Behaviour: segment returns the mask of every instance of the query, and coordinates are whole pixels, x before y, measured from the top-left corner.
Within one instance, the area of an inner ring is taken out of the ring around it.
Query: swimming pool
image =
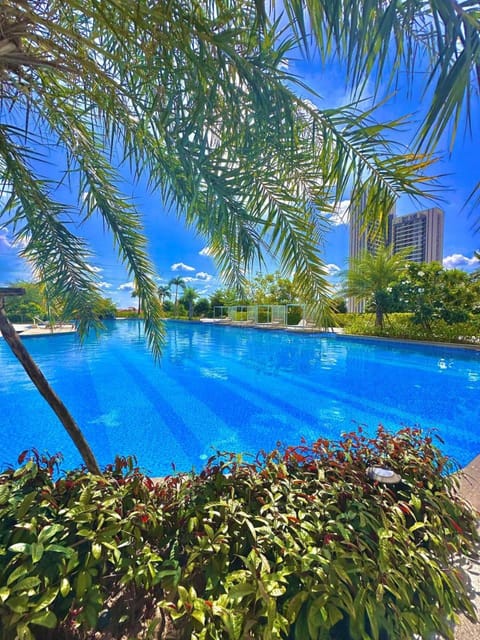
[[[135,454],[141,467],[153,476],[171,473],[173,463],[177,470],[199,469],[215,450],[255,452],[274,448],[278,440],[297,445],[303,436],[310,442],[320,436],[335,438],[342,432],[355,428],[355,423],[364,424],[373,433],[379,423],[392,430],[404,425],[436,428],[445,442],[444,450],[464,466],[480,451],[480,352],[436,346],[412,345],[323,334],[304,334],[168,321],[168,340],[161,363],[155,366],[145,344],[142,325],[136,321],[111,322],[98,339],[91,337],[81,346],[75,334],[26,339],[25,344],[84,432],[101,465],[112,462],[115,455]],[[2,438],[0,464],[15,463],[19,453],[27,447],[64,455],[63,469],[79,464],[80,459],[58,421],[7,348],[0,339],[0,402]]]

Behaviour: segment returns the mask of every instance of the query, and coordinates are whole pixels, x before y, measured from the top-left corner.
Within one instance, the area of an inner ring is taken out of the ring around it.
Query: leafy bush
[[[456,611],[475,616],[455,558],[459,554],[471,554],[479,543],[474,512],[456,495],[455,465],[418,429],[405,429],[392,436],[380,427],[372,440],[357,432],[344,435],[338,443],[320,439],[311,446],[283,447],[248,462],[233,453],[212,458],[201,473],[168,477],[155,484],[137,470],[131,460],[119,460],[99,478],[77,469],[55,480],[55,460],[35,455],[17,470],[8,469],[0,475],[0,614],[4,638],[44,638],[55,628],[55,638],[88,638],[92,629],[104,629],[117,638],[126,630],[132,635],[135,621],[142,620],[148,637],[210,640],[250,638],[321,639],[412,638],[414,632],[424,637],[435,630],[452,639],[451,623]],[[389,486],[368,480],[366,467],[377,464],[391,467],[403,477],[401,483]]]
[[[390,314],[386,320],[383,328],[375,326],[374,316],[369,314],[350,314],[346,317],[343,325],[346,333],[350,334],[418,340],[456,343],[477,344],[480,340],[480,320],[477,316],[466,322],[450,324],[442,320],[432,321],[428,329],[421,325],[413,322],[412,314],[406,313]]]

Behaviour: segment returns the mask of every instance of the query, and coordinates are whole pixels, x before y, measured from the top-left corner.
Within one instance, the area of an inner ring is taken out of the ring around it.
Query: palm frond
[[[437,144],[448,125],[452,122],[451,139],[453,143],[460,119],[464,114],[468,122],[473,98],[478,95],[480,84],[480,14],[477,4],[469,1],[433,0],[412,0],[400,3],[377,0],[343,0],[336,2],[286,0],[285,7],[298,36],[305,46],[309,45],[308,23],[316,45],[325,60],[335,56],[346,62],[351,87],[361,94],[366,79],[373,78],[378,91],[382,85],[388,89],[398,80],[400,72],[407,75],[411,81],[415,80],[419,64],[426,69],[425,89],[432,90],[433,99],[428,107],[427,115],[418,132],[417,141],[419,145],[426,143],[429,148]],[[384,72],[389,68],[389,78]]]
[[[82,334],[91,326],[98,326],[99,322],[93,311],[95,301],[99,298],[96,277],[89,264],[90,254],[84,241],[71,232],[67,227],[67,220],[70,214],[69,208],[54,201],[49,195],[49,185],[37,179],[33,174],[22,156],[22,148],[9,138],[4,127],[0,125],[0,155],[2,159],[2,176],[11,194],[3,210],[11,215],[10,222],[18,240],[22,240],[24,246],[21,253],[31,264],[40,282],[44,284],[48,299],[62,298],[65,306],[65,314],[79,319]]]

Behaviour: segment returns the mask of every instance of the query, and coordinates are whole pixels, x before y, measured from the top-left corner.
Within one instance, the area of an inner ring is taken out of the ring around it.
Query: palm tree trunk
[[[89,472],[96,475],[102,475],[94,455],[83,435],[80,429],[63,403],[49,384],[47,380],[26,349],[6,315],[4,309],[0,306],[0,331],[11,350],[41,394],[45,399],[59,419],[74,443],[80,454]]]

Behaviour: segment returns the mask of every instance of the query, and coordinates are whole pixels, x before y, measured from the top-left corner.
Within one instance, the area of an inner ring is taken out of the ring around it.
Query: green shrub
[[[417,340],[472,344],[478,344],[480,340],[480,319],[474,316],[469,321],[450,324],[442,320],[433,321],[428,329],[419,324],[413,323],[412,314],[406,313],[399,313],[391,314],[387,317],[383,328],[376,327],[373,314],[349,314],[345,319],[344,325],[345,333],[351,334]]]
[[[155,484],[135,468],[132,460],[119,460],[100,477],[93,477],[78,469],[54,480],[55,461],[36,455],[19,469],[8,469],[0,475],[0,615],[3,639],[48,637],[48,629],[55,629],[55,638],[86,638],[92,629],[105,629],[116,638],[140,619],[150,626],[151,637],[214,640],[249,638],[322,639],[412,638],[414,632],[424,637],[435,631],[453,639],[451,623],[458,611],[475,618],[466,587],[453,560],[460,554],[471,554],[478,544],[475,515],[456,494],[455,465],[418,429],[404,429],[392,436],[380,427],[374,439],[365,438],[360,429],[336,442],[320,439],[311,446],[284,447],[247,462],[234,453],[212,458],[202,472],[168,477]],[[388,486],[368,480],[365,468],[376,464],[391,467],[402,476],[402,483]]]
[[[116,317],[123,318],[138,318],[138,315],[137,310],[133,309],[118,309],[116,313]]]
[[[304,312],[303,308],[299,306],[291,306],[287,308],[287,325],[296,325],[302,320]]]

